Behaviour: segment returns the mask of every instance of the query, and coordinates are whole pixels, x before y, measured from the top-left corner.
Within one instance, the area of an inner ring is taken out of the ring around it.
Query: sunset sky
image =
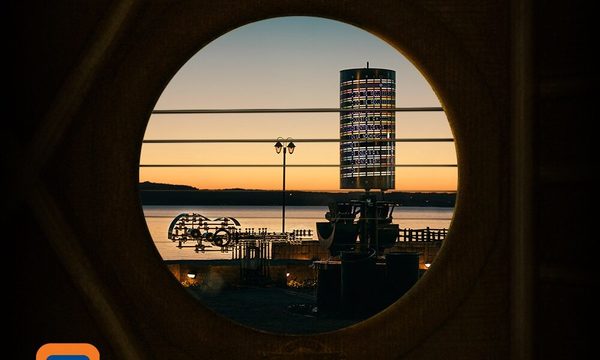
[[[276,108],[339,108],[339,70],[364,67],[369,60],[370,66],[396,70],[396,107],[440,106],[439,101],[424,77],[402,54],[374,35],[353,26],[330,20],[305,17],[287,17],[267,20],[243,26],[220,37],[202,49],[185,64],[169,83],[154,109]],[[339,138],[339,113],[303,113],[299,114],[250,114],[154,115],[149,119],[145,139],[217,139],[240,138]],[[276,154],[271,143],[238,144],[213,144],[143,144],[140,164],[281,164],[281,155]],[[245,188],[250,189],[281,189],[281,168],[145,168],[140,168],[140,181],[148,181],[189,185],[204,189]],[[457,168],[396,168],[396,190],[429,191],[455,191],[457,182]],[[401,138],[421,137],[436,138],[453,137],[443,111],[426,113],[396,113],[396,137]],[[456,156],[453,143],[396,143],[396,164],[456,164]],[[286,187],[290,190],[339,190],[339,168],[288,168]],[[299,143],[294,154],[288,157],[288,164],[339,164],[339,143]]]

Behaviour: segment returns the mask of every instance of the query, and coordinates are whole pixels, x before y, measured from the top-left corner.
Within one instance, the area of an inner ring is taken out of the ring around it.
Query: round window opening
[[[140,195],[148,227],[165,265],[185,288],[202,305],[240,324],[269,332],[299,334],[327,332],[343,328],[371,317],[399,299],[428,271],[445,240],[453,214],[457,184],[457,164],[453,137],[446,117],[433,90],[416,68],[394,48],[370,33],[340,22],[312,17],[283,17],[256,22],[229,32],[204,47],[181,68],[162,93],[147,126],[140,161]]]

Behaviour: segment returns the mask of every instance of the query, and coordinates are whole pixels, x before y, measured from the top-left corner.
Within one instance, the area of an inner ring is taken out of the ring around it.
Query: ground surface
[[[316,298],[313,291],[295,291],[290,289],[275,287],[237,287],[239,288],[224,289],[219,292],[209,292],[196,288],[188,288],[191,293],[205,305],[221,315],[243,325],[262,330],[278,333],[302,334],[327,332],[346,327],[360,321],[359,319],[349,319],[333,314],[316,314],[311,311],[316,305]]]

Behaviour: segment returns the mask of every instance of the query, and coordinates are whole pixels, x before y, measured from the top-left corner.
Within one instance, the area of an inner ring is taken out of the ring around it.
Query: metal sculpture
[[[328,222],[317,222],[317,234],[321,245],[329,250],[332,256],[337,256],[343,251],[355,251],[367,254],[374,250],[380,256],[385,249],[392,247],[397,240],[399,232],[399,225],[392,224],[394,208],[399,204],[394,202],[382,201],[377,201],[375,197],[367,193],[359,200],[352,200],[348,202],[331,203],[325,216]]]
[[[238,239],[233,235],[240,230],[240,222],[236,219],[232,217],[222,217],[210,219],[200,214],[192,213],[184,213],[175,217],[171,223],[168,230],[168,237],[171,241],[178,242],[178,248],[189,247],[194,247],[196,252],[205,251],[208,246],[203,244],[206,242],[218,247],[223,251],[237,243]],[[187,246],[183,244],[189,241],[195,241],[196,245]]]

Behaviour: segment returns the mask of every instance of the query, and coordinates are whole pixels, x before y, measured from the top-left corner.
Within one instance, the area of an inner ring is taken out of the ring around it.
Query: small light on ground
[[[425,263],[425,267],[428,269],[431,265],[430,263]]]
[[[289,271],[287,274],[286,272],[286,277],[289,277],[290,275]]]

